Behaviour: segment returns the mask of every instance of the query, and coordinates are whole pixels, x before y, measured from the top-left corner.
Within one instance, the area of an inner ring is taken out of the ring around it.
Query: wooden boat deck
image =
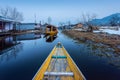
[[[64,57],[65,55],[62,49],[63,48],[57,48],[54,55],[52,56],[56,56],[56,58],[52,58],[49,66],[47,70],[47,72],[73,72],[71,71],[66,58],[57,58],[57,56],[61,56]],[[53,76],[47,75],[43,77],[45,78],[43,79],[55,80],[59,80],[68,79],[69,80],[69,78],[72,78],[70,80],[74,80],[73,77],[74,76],[59,76],[51,75]]]
[[[59,43],[54,47],[54,48],[50,54],[41,67],[34,77],[33,80],[86,80],[82,73],[81,72],[78,68],[77,66],[73,61],[63,46]]]

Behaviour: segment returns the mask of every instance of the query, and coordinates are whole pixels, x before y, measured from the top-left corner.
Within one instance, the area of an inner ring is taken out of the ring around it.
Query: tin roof
[[[0,16],[0,21],[9,22],[18,22],[10,18],[5,18],[7,17]]]

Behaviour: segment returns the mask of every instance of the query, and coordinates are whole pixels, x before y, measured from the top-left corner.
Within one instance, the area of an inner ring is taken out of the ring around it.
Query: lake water
[[[64,46],[77,65],[82,72],[86,78],[88,80],[120,80],[120,55],[115,53],[114,54],[114,50],[102,44],[94,43],[90,41],[83,41],[79,42],[61,33],[61,31],[59,31],[58,35],[54,37],[44,37],[44,35],[37,34],[31,33],[33,34],[28,34],[16,36],[10,36],[0,39],[0,80],[31,80],[34,76],[37,71],[49,54],[55,45],[59,42],[61,42]]]

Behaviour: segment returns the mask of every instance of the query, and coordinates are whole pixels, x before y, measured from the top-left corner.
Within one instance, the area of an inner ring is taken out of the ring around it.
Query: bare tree
[[[92,25],[91,21],[96,18],[97,15],[95,14],[91,14],[93,15],[86,13],[88,14],[84,14],[83,12],[82,17],[83,22],[82,20],[82,22],[86,25],[88,26],[88,30],[89,32],[93,32],[93,23]]]
[[[64,24],[65,23],[61,22],[59,23],[59,27],[61,27],[61,29],[64,29]]]
[[[59,22],[59,26],[63,26],[64,23],[63,22]]]
[[[66,26],[68,30],[69,29],[71,28],[71,21],[67,21],[67,25],[69,26]]]
[[[76,23],[81,23],[80,18],[77,18],[76,21]]]
[[[96,14],[92,14],[92,15],[88,13],[86,14],[82,13],[82,22],[85,24],[96,18],[97,15]]]
[[[1,8],[0,11],[1,16],[3,16],[7,18],[10,18],[16,21],[23,21],[23,14],[21,12],[17,11],[17,8],[12,8],[7,6],[6,8]]]
[[[86,21],[86,16],[83,12],[82,15],[82,23],[86,24],[87,20]]]
[[[41,23],[44,24],[45,24],[44,20],[43,19]]]
[[[9,13],[8,15],[10,8],[8,7],[4,8],[0,8],[0,15],[6,17],[8,17]]]
[[[48,24],[51,24],[52,20],[52,18],[50,17],[48,17]]]
[[[69,21],[67,22],[69,26],[71,25],[71,21]]]
[[[11,8],[10,12],[10,16],[9,17],[14,20],[18,21],[22,21],[23,19],[23,15],[20,11],[19,13],[16,8]]]

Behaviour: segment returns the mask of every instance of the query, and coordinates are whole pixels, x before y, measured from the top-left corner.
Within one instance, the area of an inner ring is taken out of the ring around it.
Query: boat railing
[[[73,71],[75,80],[86,80],[86,79],[82,73],[77,66],[69,55],[65,48],[63,46],[63,50],[65,54],[67,57],[67,59],[70,69]]]

